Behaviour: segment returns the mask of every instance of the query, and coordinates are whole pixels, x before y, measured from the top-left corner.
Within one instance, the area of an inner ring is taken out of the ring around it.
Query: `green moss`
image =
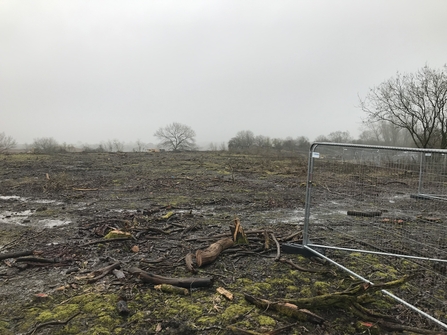
[[[290,285],[286,287],[286,290],[290,292],[299,292],[300,290],[297,286],[291,285]]]
[[[202,316],[195,320],[197,324],[210,325],[214,325],[218,322],[218,318],[217,316],[207,315],[206,316]]]
[[[263,315],[259,315],[261,316],[258,316],[258,321],[261,326],[274,326],[276,325],[276,321],[272,318],[268,316]]]
[[[312,292],[309,286],[303,286],[300,291],[300,296],[303,297],[309,297],[313,296]]]
[[[1,321],[0,322],[0,334],[7,335],[13,335],[13,334],[10,330],[9,332],[8,326],[9,326],[7,322]]]
[[[266,281],[273,286],[283,286],[290,285],[294,284],[294,280],[290,279],[292,278],[287,277],[283,276],[285,277],[275,278],[270,278]]]
[[[313,285],[313,287],[317,295],[320,295],[329,293],[329,289],[331,286],[329,283],[321,281],[316,281]]]
[[[225,310],[221,315],[222,319],[226,321],[232,321],[237,319],[249,312],[253,307],[246,304],[246,303],[243,303],[239,304],[235,304],[231,305],[227,308]]]

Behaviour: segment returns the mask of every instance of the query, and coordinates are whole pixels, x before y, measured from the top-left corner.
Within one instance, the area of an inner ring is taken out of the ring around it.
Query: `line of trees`
[[[272,139],[266,136],[261,135],[255,136],[253,132],[249,130],[244,130],[238,132],[235,137],[231,138],[228,143],[228,150],[233,151],[254,151],[267,150],[286,151],[307,150],[310,145],[308,138],[302,136],[295,139],[289,137],[285,139],[274,138]]]
[[[348,131],[337,131],[325,136],[318,136],[315,141],[326,142],[375,144],[397,146],[414,146],[422,148],[447,148],[447,64],[440,70],[430,68],[426,65],[415,73],[397,75],[372,88],[364,98],[359,97],[360,107],[367,117],[364,123],[364,129],[357,140],[352,138]],[[289,151],[307,149],[311,142],[305,137],[278,139],[260,135],[256,136],[250,130],[244,130],[237,133],[228,143],[228,150],[235,150],[274,149],[280,151],[284,150]],[[196,150],[195,131],[187,125],[175,122],[159,129],[153,134],[159,141],[159,147],[174,151]],[[41,138],[35,140],[31,147],[36,152],[42,152],[51,153],[56,152],[71,151],[75,147],[64,144],[60,146],[53,138]],[[124,143],[117,140],[109,141],[97,147],[94,151],[123,151]],[[0,153],[13,149],[18,143],[10,136],[0,133]],[[138,139],[136,152],[144,150],[144,144]],[[221,144],[220,149],[225,148],[225,144]],[[213,145],[213,149],[217,149],[217,145]]]

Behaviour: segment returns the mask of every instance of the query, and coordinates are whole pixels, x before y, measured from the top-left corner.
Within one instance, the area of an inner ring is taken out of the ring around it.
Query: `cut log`
[[[212,244],[207,248],[203,250],[196,250],[196,262],[198,267],[201,267],[203,265],[211,263],[217,258],[222,251],[231,247],[234,245],[232,238],[224,238]]]
[[[182,295],[189,295],[189,293],[188,289],[181,287],[175,286],[168,284],[160,284],[155,286],[154,285],[154,289],[161,291],[165,293],[177,294]]]
[[[0,260],[11,258],[15,258],[19,257],[32,255],[34,254],[34,250],[26,250],[28,251],[24,251],[7,253],[0,254]]]
[[[190,289],[190,288],[207,287],[213,285],[213,278],[209,277],[197,278],[173,278],[165,277],[146,272],[136,267],[131,267],[133,268],[128,269],[129,272],[140,279],[144,282],[150,283],[158,285],[159,284],[170,284],[170,285],[182,287]]]
[[[264,310],[270,309],[275,311],[283,315],[295,318],[302,321],[308,321],[320,324],[324,322],[323,318],[313,313],[306,309],[299,309],[296,305],[289,303],[277,303],[262,299],[257,298],[247,294],[244,294],[245,299],[249,302]]]
[[[186,268],[192,273],[197,273],[197,271],[194,267],[193,263],[193,259],[194,255],[192,253],[188,253],[185,257]]]
[[[240,222],[239,218],[236,217],[234,220],[234,227],[229,226],[233,237],[234,244],[236,245],[240,244],[244,244],[248,245],[249,243],[246,235],[244,231]]]

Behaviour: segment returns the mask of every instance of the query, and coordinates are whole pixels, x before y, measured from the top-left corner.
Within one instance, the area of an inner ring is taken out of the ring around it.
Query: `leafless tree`
[[[426,66],[413,74],[402,74],[398,73],[396,77],[390,79],[371,89],[364,100],[360,99],[360,108],[367,113],[369,122],[385,121],[405,130],[409,133],[415,145],[422,148],[433,147],[447,148],[447,117],[446,113],[447,97],[447,65],[441,70],[435,70]]]
[[[212,151],[216,151],[218,150],[217,145],[213,142],[212,141],[209,145],[209,150]]]
[[[61,149],[61,148],[57,141],[53,138],[45,137],[47,138],[41,138],[35,139],[32,145],[32,147],[36,153],[55,153],[62,150]]]
[[[17,145],[16,141],[10,136],[6,136],[4,132],[0,133],[0,153],[5,152],[13,148]]]
[[[145,150],[146,144],[139,139],[136,142],[137,148],[133,150],[135,151],[138,152],[143,152]]]
[[[157,130],[154,135],[156,137],[160,140],[159,147],[166,148],[175,151],[189,150],[193,150],[197,148],[195,141],[195,137],[196,135],[193,129],[186,125],[175,122],[171,124]]]
[[[339,143],[348,143],[353,141],[353,139],[350,135],[349,131],[337,131],[330,133],[328,136],[328,138],[330,142]]]
[[[124,142],[119,141],[118,139],[114,139],[113,142],[113,147],[116,152],[120,152],[124,151]]]
[[[363,130],[359,136],[359,143],[376,145],[397,146],[411,146],[413,142],[410,135],[406,129],[400,128],[393,124],[388,122],[382,121],[376,122],[364,122]]]
[[[249,149],[253,147],[255,143],[255,137],[252,131],[246,130],[242,131],[239,131],[236,135],[235,137],[231,138],[228,144],[229,151],[230,150],[245,150]]]

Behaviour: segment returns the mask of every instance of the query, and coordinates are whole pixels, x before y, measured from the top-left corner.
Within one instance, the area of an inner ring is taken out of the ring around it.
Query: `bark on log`
[[[205,287],[211,286],[213,283],[213,278],[209,277],[197,278],[173,278],[165,277],[146,272],[136,267],[131,267],[128,271],[133,275],[139,278],[144,282],[156,284],[156,285],[161,284],[170,284],[170,285],[182,287],[190,289],[190,288]]]
[[[193,256],[195,256],[191,253],[188,253],[185,257],[186,268],[192,273],[197,273],[197,271],[194,267],[193,262]]]
[[[196,250],[196,262],[198,267],[201,267],[203,265],[211,263],[217,258],[222,251],[229,248],[233,246],[234,242],[231,238],[224,238],[212,244],[207,248],[203,250]]]
[[[248,245],[249,243],[246,235],[244,231],[240,222],[239,218],[236,217],[234,220],[234,227],[230,226],[230,228],[233,238],[234,244],[244,244]]]
[[[371,295],[373,293],[383,289],[387,289],[397,287],[405,283],[408,277],[406,276],[390,282],[372,285],[365,283],[360,284],[346,291],[320,295],[314,297],[308,298],[287,299],[284,301],[306,308],[328,308],[337,305],[342,305],[349,306],[356,302],[361,303],[364,298]]]
[[[279,303],[271,302],[267,300],[257,298],[247,294],[244,294],[245,299],[256,306],[265,310],[270,309],[275,311],[281,314],[286,316],[293,317],[301,321],[308,321],[320,324],[324,322],[323,318],[313,313],[306,309],[299,309],[296,305],[288,303]]]
[[[30,250],[26,251],[15,252],[0,254],[0,260],[2,260],[10,258],[15,258],[19,257],[32,255],[34,254],[34,250]]]

